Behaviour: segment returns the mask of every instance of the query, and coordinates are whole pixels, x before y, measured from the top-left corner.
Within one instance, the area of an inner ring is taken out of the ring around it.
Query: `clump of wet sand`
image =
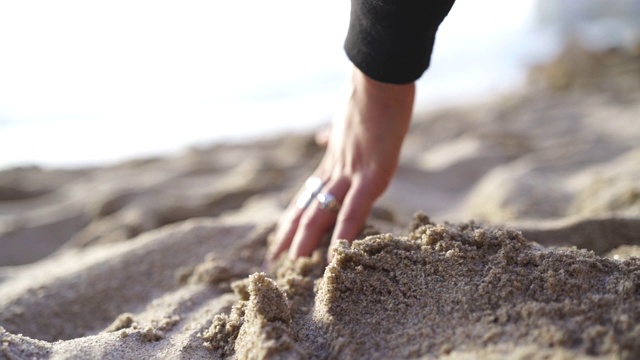
[[[596,256],[593,252],[571,248],[550,249],[528,241],[518,231],[502,228],[485,228],[473,223],[451,224],[434,224],[424,216],[418,216],[407,236],[379,235],[355,241],[351,247],[344,243],[336,249],[334,259],[323,273],[323,261],[319,251],[311,258],[287,263],[273,279],[261,272],[233,284],[239,299],[229,314],[216,315],[211,327],[203,335],[206,347],[221,357],[254,358],[406,358],[462,355],[481,352],[487,355],[528,354],[535,358],[552,352],[557,355],[637,358],[640,354],[640,345],[636,341],[640,335],[640,258],[621,261]]]

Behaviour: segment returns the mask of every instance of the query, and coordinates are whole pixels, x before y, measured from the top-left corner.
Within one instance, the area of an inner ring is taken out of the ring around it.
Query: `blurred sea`
[[[282,132],[308,131],[328,122],[339,103],[350,66],[342,48],[349,17],[349,0],[310,2],[288,0],[227,2],[199,1],[120,1],[99,2],[63,1],[0,2],[0,168],[31,164],[42,166],[76,166],[105,164],[140,156],[168,154],[188,147],[224,141],[244,140]],[[431,67],[419,82],[417,110],[477,101],[516,89],[523,84],[526,68],[551,56],[558,48],[558,33],[534,20],[534,0],[458,0],[439,31]]]

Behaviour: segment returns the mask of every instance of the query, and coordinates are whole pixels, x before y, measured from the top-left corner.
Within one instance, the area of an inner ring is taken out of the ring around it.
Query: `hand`
[[[410,124],[415,94],[415,84],[391,84],[378,82],[370,78],[354,67],[351,82],[351,87],[346,107],[340,116],[334,118],[324,157],[313,175],[321,179],[324,185],[321,192],[332,194],[342,205],[338,212],[321,209],[317,200],[312,201],[307,208],[301,209],[296,206],[297,197],[289,206],[279,221],[273,248],[269,252],[271,260],[289,248],[289,258],[309,256],[319,244],[323,236],[335,225],[329,253],[329,259],[339,239],[351,241],[356,238],[363,228],[375,201],[387,188],[397,168],[401,147]],[[301,196],[305,189],[301,189],[297,196]]]

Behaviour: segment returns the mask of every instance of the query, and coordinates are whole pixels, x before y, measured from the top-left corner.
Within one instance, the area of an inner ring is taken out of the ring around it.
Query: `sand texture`
[[[487,348],[493,348],[496,356],[522,351],[566,348],[579,353],[601,356],[618,355],[629,359],[640,355],[640,300],[640,259],[620,261],[599,257],[587,250],[561,249],[553,251],[527,241],[518,231],[499,228],[487,229],[474,224],[436,225],[422,217],[407,236],[379,235],[356,241],[351,248],[345,243],[336,253],[336,258],[323,273],[322,257],[285,264],[273,281],[262,272],[234,285],[240,299],[228,315],[218,315],[204,338],[208,346],[223,356],[235,355],[240,358],[406,358],[452,356]]]
[[[262,261],[279,215],[323,155],[310,134],[290,135],[246,143],[197,148],[167,157],[143,159],[109,166],[71,170],[22,168],[0,171],[0,359],[262,359],[383,359],[400,358],[640,359],[640,85],[630,82],[606,82],[600,87],[576,80],[557,90],[534,87],[494,101],[416,114],[396,177],[370,217],[367,231],[351,246],[343,242],[327,265],[325,245],[308,258],[291,261],[281,259],[265,268]],[[553,69],[541,68],[539,76],[551,76]]]

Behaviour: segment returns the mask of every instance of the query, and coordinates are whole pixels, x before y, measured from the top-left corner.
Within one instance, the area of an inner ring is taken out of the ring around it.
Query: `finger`
[[[303,256],[310,256],[319,244],[324,234],[332,228],[336,220],[337,214],[333,211],[329,211],[321,209],[318,202],[316,201],[306,209],[301,218],[291,245],[289,252],[290,258],[295,258]],[[343,199],[350,186],[350,181],[346,178],[340,178],[334,181],[329,181],[321,192],[327,192],[331,194],[338,200]]]
[[[322,147],[326,147],[329,141],[331,134],[331,126],[327,126],[323,128],[316,132],[315,137],[315,141],[318,146]]]
[[[283,252],[290,247],[292,241],[299,223],[303,210],[298,208],[293,203],[285,212],[278,223],[275,236],[275,243],[268,253],[267,256],[268,261],[273,261]]]
[[[290,245],[298,227],[300,218],[304,210],[304,201],[300,202],[303,197],[311,196],[309,193],[310,190],[317,191],[314,189],[309,189],[307,183],[312,178],[320,179],[316,176],[311,176],[305,183],[304,187],[300,189],[283,214],[278,223],[275,236],[275,244],[269,251],[267,255],[267,261],[273,261],[283,252],[290,247]],[[308,199],[311,201],[314,199],[310,198]]]
[[[378,195],[373,193],[367,185],[361,181],[356,184],[354,184],[346,195],[341,212],[339,213],[329,249],[328,256],[328,260],[331,261],[333,254],[333,250],[337,245],[338,240],[346,240],[350,243],[360,234],[372,209],[374,203]]]

